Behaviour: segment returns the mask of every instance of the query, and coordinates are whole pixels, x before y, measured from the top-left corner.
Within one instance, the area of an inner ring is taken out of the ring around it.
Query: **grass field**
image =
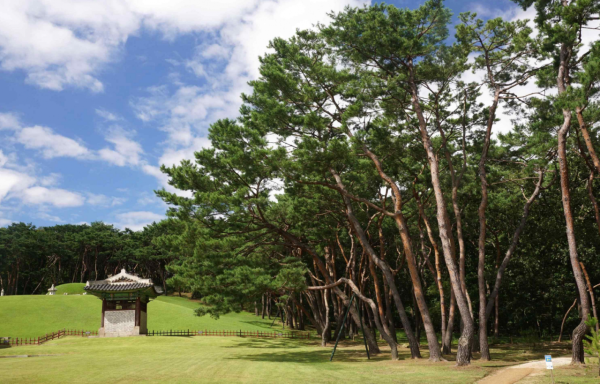
[[[86,291],[84,291],[85,283],[70,283],[66,284],[63,284],[55,287],[57,291],[56,290],[56,295],[63,295],[66,293],[70,295],[75,294],[82,294]]]
[[[576,367],[566,366],[555,368],[554,373],[554,379],[556,384],[596,384],[600,383],[600,378],[598,375],[598,368],[597,359],[595,359],[583,367]],[[552,383],[550,371],[543,370],[545,371],[539,375],[533,375],[518,383],[520,384],[545,384]]]
[[[367,360],[361,340],[340,343],[334,362],[328,362],[332,346],[321,347],[318,339],[306,340],[242,338],[236,337],[198,337],[160,337],[94,338],[68,337],[38,346],[23,346],[0,349],[0,383],[62,383],[66,382],[91,383],[100,380],[117,381],[121,383],[144,382],[262,383],[266,382],[289,383],[438,383],[442,384],[473,383],[498,369],[530,360],[541,359],[546,352],[555,356],[568,355],[568,343],[541,344],[534,348],[520,344],[492,346],[493,361],[484,363],[478,361],[476,355],[470,367],[456,368],[452,356],[447,356],[449,361],[441,363],[428,363],[426,347],[422,349],[424,359],[417,361],[411,360],[408,348],[399,348],[400,361],[390,362],[388,348],[382,345],[382,354]],[[0,298],[0,336],[33,337],[63,328],[93,330],[100,326],[100,300],[91,295],[58,296],[9,296]],[[157,330],[180,329],[195,329],[265,331],[282,329],[276,323],[271,329],[271,322],[247,313],[229,314],[218,320],[193,315],[198,303],[179,297],[160,297],[149,304],[148,328]],[[593,365],[585,368],[561,367],[555,370],[556,383],[598,384],[597,367]],[[542,372],[521,382],[527,384],[550,383],[548,372]],[[3,356],[28,355],[35,357],[23,358],[2,358]]]
[[[21,337],[35,337],[64,328],[71,329],[96,330],[100,327],[101,315],[101,300],[93,296],[87,295],[57,296],[39,295],[32,296],[5,296],[0,299],[0,336]],[[275,327],[270,327],[272,321],[254,316],[248,313],[231,314],[223,316],[217,321],[208,316],[200,317],[195,316],[194,311],[198,304],[185,298],[166,296],[161,296],[148,304],[148,329],[153,330],[186,329],[197,330],[201,329],[224,330],[265,331],[281,328]]]
[[[400,382],[427,383],[442,381],[446,384],[473,382],[487,373],[491,369],[477,365],[461,369],[455,368],[453,362],[430,364],[427,360],[392,362],[387,354],[382,354],[369,361],[360,345],[340,346],[333,363],[328,362],[331,348],[321,348],[317,341],[303,342],[296,340],[211,337],[154,337],[91,339],[70,337],[50,342],[41,346],[0,349],[0,356],[13,354],[54,355],[29,358],[0,359],[0,382],[5,383],[62,383],[66,382],[91,383],[99,380],[124,383],[133,382],[145,382],[260,383],[270,382],[289,383],[396,383]],[[408,350],[402,350],[403,358],[408,357]]]
[[[484,363],[474,360],[470,367],[456,368],[453,361],[432,364],[425,359],[417,361],[409,360],[409,350],[400,348],[400,361],[390,361],[386,351],[368,361],[360,343],[345,342],[340,345],[333,362],[328,362],[332,347],[321,348],[317,340],[261,339],[230,337],[160,337],[92,338],[67,337],[38,346],[26,346],[0,349],[0,383],[94,383],[99,380],[123,383],[141,382],[156,383],[184,383],[191,382],[214,383],[345,383],[439,383],[444,384],[473,383],[497,369],[533,358],[538,358],[541,353],[525,353],[516,346],[500,349],[492,349],[492,354],[503,359]],[[556,383],[590,384],[599,382],[595,366],[586,368],[561,367],[555,371]],[[549,377],[536,376],[523,383],[549,383]],[[32,355],[28,358],[1,358],[12,355]]]

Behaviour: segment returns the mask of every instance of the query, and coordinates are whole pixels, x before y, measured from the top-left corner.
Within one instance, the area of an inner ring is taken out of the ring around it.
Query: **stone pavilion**
[[[153,284],[152,279],[144,279],[128,273],[123,268],[120,273],[104,280],[88,281],[84,289],[88,293],[95,295],[102,300],[102,314],[101,327],[98,332],[99,337],[112,337],[145,335],[147,331],[147,305],[150,300],[155,298],[162,293],[161,289]]]

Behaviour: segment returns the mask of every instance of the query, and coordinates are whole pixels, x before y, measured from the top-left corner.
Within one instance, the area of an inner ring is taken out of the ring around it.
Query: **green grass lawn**
[[[0,358],[0,383],[94,383],[98,380],[123,383],[137,382],[172,383],[198,382],[207,383],[371,383],[424,383],[441,382],[445,384],[471,383],[484,376],[491,368],[475,365],[465,368],[455,368],[453,362],[431,364],[425,359],[418,361],[406,360],[393,362],[389,360],[389,354],[385,353],[368,360],[360,344],[342,345],[338,350],[334,362],[329,362],[331,347],[321,348],[316,341],[303,341],[284,339],[260,339],[228,337],[158,337],[102,338],[89,339],[85,338],[68,337],[39,346],[29,346],[0,349],[0,355],[53,355],[27,358]],[[401,349],[401,359],[409,358],[409,350]]]
[[[197,337],[154,337],[98,338],[67,337],[38,346],[25,346],[0,349],[0,383],[94,383],[99,380],[123,383],[143,382],[154,383],[184,383],[191,382],[214,383],[354,383],[428,383],[451,384],[474,383],[492,371],[536,357],[536,353],[523,353],[519,348],[493,349],[491,353],[504,359],[483,363],[475,359],[471,366],[458,368],[453,361],[431,363],[425,358],[417,361],[411,360],[408,348],[399,348],[400,361],[391,361],[386,347],[382,348],[382,353],[367,360],[361,342],[341,342],[333,362],[328,362],[332,346],[320,347],[318,340],[263,339],[231,337]],[[557,383],[572,383],[587,384],[598,383],[595,367],[575,368],[567,367],[556,370]],[[536,376],[531,383],[549,383],[549,378]],[[2,356],[31,355],[27,358],[2,358]]]
[[[548,353],[558,357],[570,354],[568,343],[527,345],[523,344],[503,344],[491,346],[493,361],[482,363],[475,354],[471,367],[456,368],[452,356],[445,356],[450,361],[439,363],[428,363],[426,346],[422,345],[423,360],[411,360],[408,348],[399,348],[400,361],[391,361],[388,347],[381,341],[382,353],[367,361],[362,339],[344,341],[340,344],[333,363],[329,362],[332,345],[322,348],[317,337],[310,340],[268,339],[229,337],[197,337],[65,338],[48,342],[40,346],[25,346],[0,348],[0,383],[33,383],[96,382],[100,379],[124,383],[145,382],[261,383],[266,382],[291,383],[438,383],[442,384],[473,383],[497,369],[529,360],[540,359]],[[89,295],[41,296],[9,296],[0,298],[0,336],[23,337],[34,337],[63,328],[71,329],[96,330],[100,324],[101,300]],[[281,326],[247,313],[228,314],[217,320],[194,316],[194,310],[199,304],[186,298],[161,296],[148,305],[148,325],[150,330],[189,329],[264,331],[280,330]],[[555,372],[558,383],[598,384],[596,366],[584,368],[560,367]],[[536,384],[550,382],[543,375],[529,378],[527,383]],[[1,358],[1,356],[31,355],[36,357],[20,358]]]
[[[62,296],[36,295],[32,296],[7,296],[0,298],[0,336],[21,337],[35,337],[61,329],[97,330],[100,326],[101,316],[101,300],[91,295],[76,295]],[[198,304],[186,298],[161,296],[148,304],[148,330],[190,329],[262,331],[277,330],[282,329],[275,324],[271,329],[272,320],[265,320],[248,313],[230,314],[223,316],[217,321],[208,316],[200,317],[195,316],[194,311]]]
[[[66,293],[70,295],[75,294],[82,294],[86,291],[84,291],[85,283],[70,283],[66,284],[63,284],[55,287],[57,291],[56,291],[55,295],[63,295]]]
[[[598,358],[586,358],[586,367],[577,367],[567,366],[555,367],[554,372],[554,379],[555,384],[595,384],[600,383],[600,378],[598,374]],[[551,373],[549,370],[545,370],[538,375],[533,375],[525,379],[518,384],[543,384],[552,383]]]

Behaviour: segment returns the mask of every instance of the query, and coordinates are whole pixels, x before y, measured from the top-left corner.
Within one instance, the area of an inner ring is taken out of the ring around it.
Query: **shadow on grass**
[[[301,343],[299,340],[289,339],[282,339],[260,338],[247,338],[244,337],[236,339],[237,343],[235,345],[227,346],[223,348],[241,348],[268,349],[285,349],[307,347],[305,346],[313,347],[317,344],[306,341]]]
[[[238,360],[240,359],[250,361],[275,362],[314,363],[324,363],[329,361],[334,345],[333,343],[325,347],[320,347],[320,341],[306,341],[279,339],[242,339],[234,345],[223,348],[239,349],[248,348],[252,349],[271,350],[274,352],[233,355],[227,359]],[[339,343],[333,362],[368,362],[369,360],[362,344],[354,343]],[[389,351],[384,350],[378,355],[371,354],[371,361],[385,361],[390,360],[390,355]],[[399,360],[410,359],[410,351],[399,350]],[[306,347],[311,348],[310,350],[298,350]]]
[[[491,346],[491,351],[492,359],[508,362],[522,362],[532,360],[543,360],[545,355],[550,355],[557,356],[568,355],[571,353],[571,349],[570,345],[563,343],[551,343],[539,343],[534,346],[519,344],[498,344]]]
[[[233,360],[244,360],[256,362],[273,362],[284,363],[288,362],[305,364],[328,363],[331,355],[331,348],[324,348],[320,350],[302,351],[279,351],[271,353],[263,353],[247,355],[237,355],[227,358]],[[364,351],[359,351],[349,350],[343,351],[337,350],[333,362],[364,362],[385,360],[383,356],[379,355],[368,360]],[[387,359],[390,359],[388,354]]]

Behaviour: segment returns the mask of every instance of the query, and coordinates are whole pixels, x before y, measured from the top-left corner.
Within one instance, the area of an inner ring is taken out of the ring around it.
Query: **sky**
[[[326,22],[328,12],[370,3],[360,0],[0,0],[0,227],[16,222],[27,222],[39,226],[100,221],[135,230],[164,217],[166,206],[152,191],[163,188],[172,190],[159,168],[161,164],[172,165],[193,157],[193,152],[210,145],[206,137],[210,124],[220,118],[237,118],[241,93],[250,91],[246,83],[258,76],[258,57],[266,52],[267,42],[276,37],[290,37],[297,28],[309,28],[319,22]],[[532,12],[520,10],[509,0],[480,1],[445,1],[452,12],[476,11],[483,18],[502,16],[509,18],[533,16]],[[398,7],[415,8],[423,1],[389,1]]]

